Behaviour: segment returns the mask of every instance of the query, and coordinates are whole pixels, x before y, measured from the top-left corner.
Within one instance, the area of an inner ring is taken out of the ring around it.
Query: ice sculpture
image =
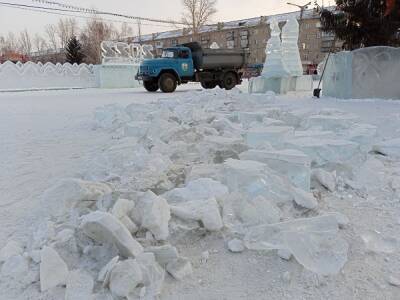
[[[352,98],[362,99],[367,98],[400,99],[400,85],[397,84],[400,73],[400,49],[391,47],[380,46],[378,47],[369,47],[355,50],[350,52],[345,51],[330,55],[323,80],[323,95],[328,96],[347,99]]]
[[[100,87],[105,88],[118,88],[139,87],[139,82],[133,79],[137,73],[140,64],[144,59],[153,57],[152,53],[153,47],[150,45],[128,44],[123,42],[104,41],[101,43],[102,59],[102,64],[99,68]]]
[[[307,75],[303,75],[303,69],[298,46],[299,30],[299,24],[295,16],[296,15],[291,14],[282,30],[282,42],[283,60],[284,64],[289,72],[291,76],[289,90],[294,91],[310,91],[313,86],[313,81],[312,76]]]
[[[283,61],[286,68],[289,72],[291,76],[299,76],[303,75],[303,69],[300,56],[298,45],[299,29],[299,25],[295,16],[291,15],[282,30],[282,51]]]
[[[249,85],[249,93],[264,93],[268,91],[272,91],[279,94],[283,94],[288,91],[290,74],[287,69],[286,69],[282,59],[282,47],[280,37],[281,32],[278,23],[276,19],[270,20],[271,36],[267,44],[266,51],[266,59],[261,76],[251,79]]]

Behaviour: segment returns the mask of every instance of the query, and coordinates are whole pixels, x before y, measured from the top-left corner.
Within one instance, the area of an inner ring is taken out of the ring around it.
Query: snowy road
[[[88,160],[111,146],[115,142],[107,131],[94,129],[93,113],[96,107],[116,103],[126,106],[133,103],[146,103],[162,98],[185,96],[189,97],[198,86],[188,86],[173,94],[167,95],[159,93],[151,94],[140,90],[84,90],[8,93],[0,93],[0,249],[10,237],[25,242],[39,222],[48,217],[46,203],[42,203],[41,194],[61,178],[78,177],[86,171]],[[354,194],[342,196],[332,195],[321,200],[321,209],[338,211],[346,215],[352,225],[343,234],[350,246],[349,260],[340,276],[326,278],[315,276],[293,261],[287,262],[277,258],[276,254],[263,254],[248,251],[240,255],[227,253],[224,241],[218,234],[204,237],[195,237],[178,245],[179,251],[192,260],[195,270],[192,278],[187,281],[175,282],[168,278],[163,299],[362,299],[395,299],[399,289],[387,284],[387,274],[400,274],[400,262],[398,253],[373,255],[367,253],[360,237],[363,233],[375,230],[400,239],[400,199],[389,199],[378,191],[370,194],[377,197],[377,202],[365,201]],[[358,115],[361,122],[378,126],[377,141],[400,137],[400,101],[371,100],[367,101],[341,101],[333,99],[315,100],[308,96],[289,96],[276,98],[274,105],[293,109],[312,109],[333,108]],[[396,161],[385,162],[386,171],[397,170],[400,177],[400,163]],[[203,251],[211,251],[207,265],[199,261]],[[292,277],[289,282],[282,280],[282,273],[291,271]],[[389,179],[385,178],[384,184],[389,186]],[[373,178],[374,170],[367,170]]]

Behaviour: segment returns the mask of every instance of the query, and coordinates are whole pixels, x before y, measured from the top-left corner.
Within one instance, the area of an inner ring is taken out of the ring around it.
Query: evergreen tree
[[[337,6],[335,10],[323,9],[321,12],[321,19],[322,31],[335,34],[338,39],[344,41],[344,49],[351,50],[363,47],[378,46],[400,46],[400,0],[336,0]]]
[[[72,36],[67,43],[66,48],[66,54],[67,62],[71,63],[72,64],[76,63],[78,64],[82,63],[83,60],[85,56],[84,56],[81,45],[76,36]]]

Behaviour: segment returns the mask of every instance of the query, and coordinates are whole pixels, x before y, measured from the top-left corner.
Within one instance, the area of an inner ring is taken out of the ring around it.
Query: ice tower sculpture
[[[288,19],[282,31],[282,42],[283,60],[284,64],[289,72],[291,76],[289,90],[294,91],[308,91],[312,90],[313,85],[313,81],[312,76],[308,75],[303,75],[303,69],[298,45],[299,33],[299,24],[294,14],[291,14]]]
[[[290,84],[290,74],[284,64],[282,54],[282,46],[280,36],[281,32],[278,23],[275,18],[270,21],[271,34],[271,38],[268,40],[266,50],[266,59],[261,76],[251,79],[249,83],[249,93],[264,93],[268,91],[272,91],[279,94],[283,94],[287,92]]]
[[[291,15],[282,30],[282,53],[284,65],[285,65],[291,76],[299,76],[303,75],[303,69],[301,61],[300,54],[298,46],[299,30],[299,25],[295,16]]]

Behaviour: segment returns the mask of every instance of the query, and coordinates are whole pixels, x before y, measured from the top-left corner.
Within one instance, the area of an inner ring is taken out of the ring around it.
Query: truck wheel
[[[143,84],[146,90],[150,92],[155,92],[159,89],[158,82],[156,81],[144,81]]]
[[[175,91],[177,86],[177,82],[176,78],[173,74],[169,73],[165,73],[163,74],[162,74],[158,82],[158,84],[162,92],[167,93],[171,93]]]
[[[217,83],[212,81],[207,81],[209,82],[201,82],[201,86],[205,89],[214,89],[217,85]]]
[[[233,73],[233,72],[230,72],[226,73],[223,79],[223,85],[226,90],[230,90],[234,88],[237,84],[237,81],[236,74]]]

